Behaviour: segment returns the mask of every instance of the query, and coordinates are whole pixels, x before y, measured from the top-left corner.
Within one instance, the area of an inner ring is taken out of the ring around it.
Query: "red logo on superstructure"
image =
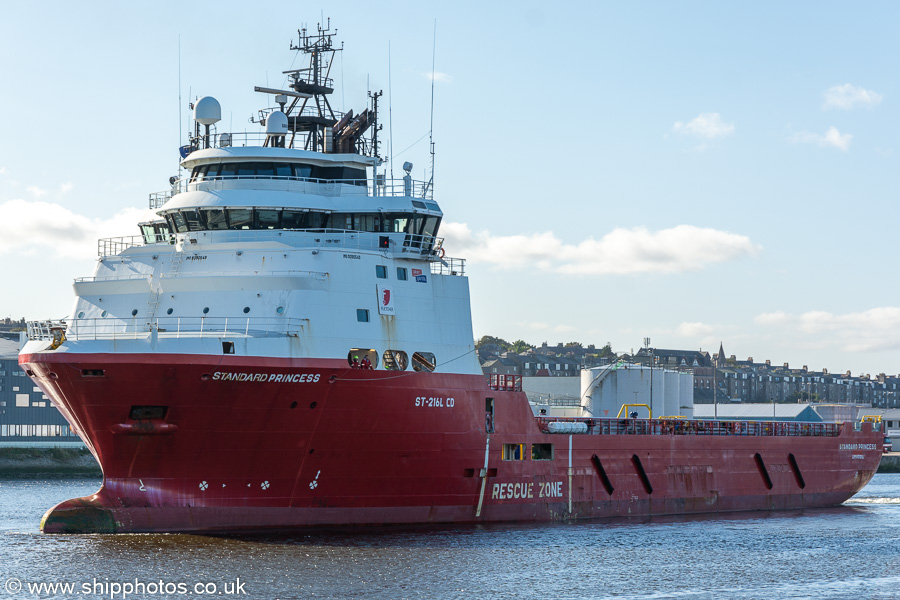
[[[384,289],[383,292],[383,306],[387,306],[391,303],[390,302],[391,293],[389,289]]]

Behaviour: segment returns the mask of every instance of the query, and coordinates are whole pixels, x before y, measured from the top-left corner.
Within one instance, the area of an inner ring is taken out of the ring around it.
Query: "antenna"
[[[391,45],[389,39],[389,144],[388,142],[389,150],[389,156],[391,175],[392,181],[394,177],[393,172],[393,141],[392,118],[392,90],[391,67]]]
[[[182,124],[182,100],[181,77],[181,35],[179,32],[178,39],[178,133],[178,144],[180,148],[182,145],[182,132],[181,128]],[[179,159],[178,166],[180,172],[181,167],[181,163]]]
[[[431,176],[427,184],[423,190],[423,198],[432,188],[434,176],[434,167],[435,155],[433,137],[434,92],[435,82],[435,65],[436,43],[436,19],[434,20],[433,43],[433,57],[432,66],[431,89],[431,99],[430,122],[429,138],[431,159]]]

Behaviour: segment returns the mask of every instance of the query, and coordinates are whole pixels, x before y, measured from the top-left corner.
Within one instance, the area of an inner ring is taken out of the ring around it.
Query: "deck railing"
[[[290,176],[262,175],[228,175],[208,177],[201,179],[178,179],[173,183],[171,189],[150,194],[149,203],[151,209],[161,208],[174,194],[193,191],[213,191],[233,189],[257,189],[319,195],[331,197],[352,196],[395,197],[408,197],[424,200],[433,200],[433,188],[429,182],[419,180],[391,179],[379,177],[375,180],[369,179],[325,179]],[[437,205],[428,208],[438,209]]]
[[[326,229],[313,230],[217,230],[195,231],[177,235],[184,238],[185,250],[192,244],[218,243],[236,243],[266,241],[278,241],[297,248],[332,248],[352,251],[359,250],[388,252],[395,256],[408,256],[421,257],[431,261],[431,274],[465,276],[465,259],[448,257],[442,258],[443,238],[423,235],[405,235],[402,240],[392,233],[389,248],[382,247],[382,239],[387,233]],[[120,236],[98,240],[98,256],[103,257],[114,256],[130,248],[147,245],[143,236]],[[155,244],[173,245],[176,240],[175,236],[166,236],[156,240]]]
[[[65,338],[69,340],[115,340],[144,339],[154,335],[160,338],[235,337],[282,337],[299,335],[309,323],[304,319],[253,317],[165,317],[155,318],[148,323],[145,319],[136,317],[127,320],[106,318],[90,319],[72,319],[67,322],[28,322],[29,340],[54,340],[54,331],[65,326]]]
[[[488,384],[491,390],[498,391],[522,391],[522,375],[504,374],[490,374]]]
[[[563,418],[538,416],[535,417],[543,433],[550,433],[549,424],[554,422],[575,423],[584,423],[587,428],[586,434],[603,435],[674,435],[713,436],[791,436],[836,437],[840,434],[843,423],[758,421],[662,419],[602,418]]]

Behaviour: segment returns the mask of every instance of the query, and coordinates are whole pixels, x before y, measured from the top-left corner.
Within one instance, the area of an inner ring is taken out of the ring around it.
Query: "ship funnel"
[[[195,103],[194,110],[194,119],[199,123],[205,125],[211,125],[221,120],[221,108],[219,102],[214,98],[210,96],[204,96]]]

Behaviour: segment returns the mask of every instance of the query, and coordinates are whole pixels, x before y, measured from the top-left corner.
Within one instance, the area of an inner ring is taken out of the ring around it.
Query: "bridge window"
[[[312,166],[308,165],[298,164],[293,164],[293,175],[298,178],[307,179],[311,178],[312,174]]]
[[[438,217],[422,218],[407,214],[389,213],[335,213],[323,211],[287,208],[235,208],[199,207],[170,211],[165,216],[169,227],[163,226],[166,236],[171,232],[184,233],[190,231],[217,230],[259,230],[292,229],[317,230],[330,229],[379,233],[405,233],[412,235],[405,245],[426,245],[430,247],[433,242],[431,238],[440,222]],[[142,230],[146,236],[147,230]]]
[[[407,268],[397,267],[397,280],[404,281],[408,280],[407,272]]]
[[[255,216],[253,229],[281,229],[281,210],[263,209],[257,209],[253,212]]]
[[[200,215],[197,210],[184,210],[181,211],[188,229],[188,231],[200,231],[206,229],[205,225],[201,223]]]
[[[209,230],[224,230],[228,228],[225,209],[208,209],[200,211],[205,214],[205,221]]]
[[[235,173],[237,177],[255,177],[257,171],[256,166],[252,163],[237,163],[235,166]]]
[[[228,211],[229,229],[250,229],[252,224],[252,210],[248,209],[229,209]]]
[[[422,233],[425,237],[426,236],[432,237],[436,235],[441,219],[436,216],[430,216],[425,219],[425,224]]]
[[[376,265],[376,277],[380,279],[386,279],[387,277],[387,267],[383,265]]]
[[[307,211],[284,210],[282,214],[282,227],[285,229],[301,229],[305,227]]]
[[[179,212],[170,213],[172,220],[173,230],[182,233],[187,232],[187,225],[185,220],[183,216]]]
[[[357,309],[357,318],[358,322],[369,322],[369,310],[365,309]]]
[[[193,168],[190,177],[192,183],[219,177],[224,178],[247,177],[245,178],[291,178],[324,182],[336,182],[363,186],[367,185],[365,169],[340,165],[312,165],[289,163],[257,162],[231,162],[202,165]]]

